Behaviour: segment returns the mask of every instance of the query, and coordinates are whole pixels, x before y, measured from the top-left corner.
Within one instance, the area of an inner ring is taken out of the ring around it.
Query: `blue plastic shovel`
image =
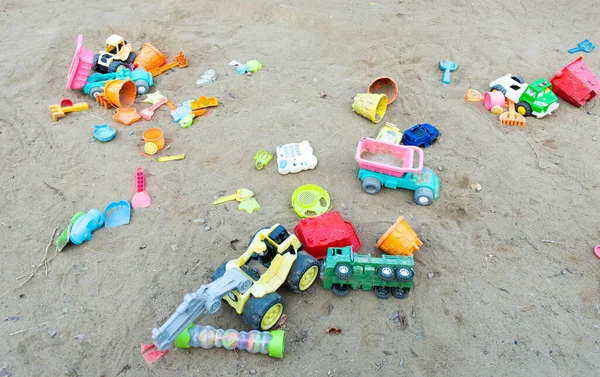
[[[579,43],[577,47],[568,50],[569,53],[575,53],[581,51],[588,53],[594,50],[595,46],[587,39],[585,39],[585,40]]]
[[[449,60],[440,60],[440,69],[444,71],[444,73],[442,77],[442,83],[446,84],[450,84],[451,80],[451,72],[455,71],[457,68],[457,64]]]

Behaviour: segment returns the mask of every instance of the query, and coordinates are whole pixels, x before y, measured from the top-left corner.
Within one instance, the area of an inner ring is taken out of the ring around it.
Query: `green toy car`
[[[96,73],[89,76],[83,89],[84,93],[89,95],[95,100],[96,96],[104,92],[105,81],[116,79],[119,80],[125,80],[130,79],[135,83],[137,95],[147,94],[150,88],[153,84],[153,79],[151,74],[142,68],[133,69],[133,71],[123,66],[120,66],[115,73],[104,73],[106,74]]]
[[[528,85],[521,76],[508,74],[490,83],[491,91],[499,91],[503,93],[506,98],[514,102],[518,113],[524,116],[534,115],[535,117],[540,118],[550,114],[557,109],[559,105],[557,96],[552,91],[552,86],[551,81],[541,78]]]
[[[366,290],[374,289],[374,293],[378,298],[387,299],[391,295],[400,299],[407,297],[412,286],[414,273],[414,260],[412,256],[395,256],[383,254],[381,258],[374,257],[369,254],[365,255],[355,254],[349,246],[341,248],[329,248],[327,256],[323,264],[321,274],[325,289],[331,289],[336,296],[346,296],[351,288],[355,290],[361,289]]]

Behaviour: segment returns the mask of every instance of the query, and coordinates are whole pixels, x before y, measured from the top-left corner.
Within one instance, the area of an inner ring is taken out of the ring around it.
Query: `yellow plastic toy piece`
[[[159,162],[163,162],[172,161],[181,160],[185,159],[185,154],[181,154],[179,155],[169,156],[159,157],[158,160]]]
[[[242,188],[238,190],[236,194],[231,195],[222,197],[213,202],[213,206],[214,205],[236,200],[239,202],[241,202],[251,198],[255,195],[254,194],[251,190],[243,188]]]
[[[253,213],[260,208],[260,206],[258,202],[257,202],[255,198],[251,198],[241,202],[238,206],[238,210],[243,210],[251,214]]]
[[[77,112],[83,111],[89,109],[89,105],[86,103],[76,103],[75,105],[62,107],[59,105],[51,105],[49,108],[50,115],[53,121],[58,121],[58,119],[64,117],[66,113]]]
[[[388,141],[396,144],[400,144],[402,139],[402,132],[394,124],[387,122],[378,134],[376,138],[377,140]]]
[[[355,96],[352,108],[354,112],[368,119],[374,123],[379,123],[384,117],[387,107],[388,102],[386,94],[380,94],[360,93]]]
[[[192,110],[196,110],[205,108],[218,106],[218,99],[213,97],[209,98],[204,96],[200,96],[197,100],[191,102],[191,106]]]
[[[153,155],[157,153],[158,149],[157,145],[153,142],[146,142],[144,146],[144,152],[150,155]]]

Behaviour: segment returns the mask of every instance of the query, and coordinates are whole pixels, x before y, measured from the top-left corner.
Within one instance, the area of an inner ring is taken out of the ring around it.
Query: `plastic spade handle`
[[[144,191],[145,180],[143,168],[139,167],[136,172],[136,180],[137,188],[136,188],[138,193]]]
[[[576,48],[569,49],[568,52],[571,53],[575,53],[583,50],[583,48],[579,47],[574,47]]]
[[[445,84],[450,84],[451,80],[451,73],[450,69],[445,69],[443,74],[442,81]]]

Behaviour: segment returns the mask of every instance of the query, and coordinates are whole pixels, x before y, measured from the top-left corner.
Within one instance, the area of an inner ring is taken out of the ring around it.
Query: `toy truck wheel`
[[[502,92],[505,96],[506,94],[506,89],[501,85],[496,85],[491,88],[491,92],[498,91]]]
[[[126,61],[127,64],[132,64],[136,57],[137,57],[137,53],[133,52],[132,51],[129,55],[129,56]]]
[[[251,296],[245,306],[242,315],[244,320],[252,329],[263,330],[269,330],[277,323],[283,313],[285,302],[281,296],[276,291],[261,298],[258,298]]]
[[[433,191],[431,189],[424,187],[415,190],[414,197],[415,202],[419,205],[426,206],[427,206],[433,203],[434,195]]]
[[[94,58],[93,70],[99,72],[99,65],[98,63],[100,58],[100,54],[96,54],[95,53]]]
[[[116,72],[119,67],[125,65],[125,63],[121,61],[118,61],[114,60],[109,64],[108,71],[109,72]]]
[[[531,115],[532,113],[532,109],[528,102],[520,102],[516,104],[516,111],[520,114],[527,117]]]
[[[411,280],[412,279],[414,274],[413,270],[407,268],[399,267],[396,270],[396,278],[401,281],[407,282]]]
[[[96,100],[96,97],[104,92],[104,88],[99,86],[98,86],[91,89],[90,89],[89,93],[90,97]]]
[[[371,195],[377,194],[381,189],[381,181],[378,179],[374,177],[368,177],[363,180],[362,185],[362,190]]]
[[[393,280],[395,275],[394,270],[389,266],[385,265],[378,267],[377,273],[380,279],[384,281],[388,281]]]
[[[511,77],[512,79],[520,84],[524,84],[525,82],[523,78],[521,78],[523,77],[519,75],[515,75]]]
[[[305,291],[312,286],[319,274],[319,269],[320,263],[313,257],[304,251],[300,251],[298,254],[286,279],[286,283],[290,290],[297,293]]]
[[[338,278],[342,280],[346,280],[350,278],[352,274],[352,271],[349,265],[345,264],[338,264],[335,269],[335,273]]]
[[[137,91],[137,95],[147,94],[150,88],[149,83],[144,80],[138,80],[136,81],[135,82],[136,89]]]
[[[390,293],[390,289],[386,287],[375,287],[374,292],[377,297],[381,299],[386,299],[389,297]]]
[[[407,288],[400,288],[396,287],[391,289],[391,293],[395,298],[399,299],[403,299],[407,297],[409,293],[410,290]]]
[[[342,297],[347,296],[349,292],[350,287],[349,285],[341,284],[333,284],[332,287],[332,291],[335,296]]]

